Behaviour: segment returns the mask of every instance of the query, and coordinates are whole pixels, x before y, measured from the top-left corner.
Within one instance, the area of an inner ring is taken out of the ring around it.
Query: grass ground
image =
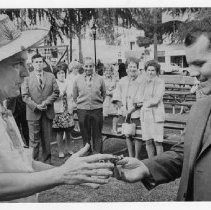
[[[167,184],[161,185],[150,191],[146,190],[140,181],[132,184],[117,180],[111,177],[108,184],[101,186],[97,189],[85,186],[71,186],[65,185],[56,187],[53,189],[43,192],[39,194],[39,202],[101,202],[130,202],[153,201],[174,201],[176,197],[176,193],[178,189],[179,180],[172,182]],[[116,139],[111,139],[105,142],[104,147],[104,153],[112,153],[116,151],[120,150],[126,147],[124,140]],[[52,163],[57,166],[63,163],[66,159],[59,159],[57,156],[57,148],[55,144],[52,148]],[[77,151],[82,145],[82,140],[78,140],[74,142],[74,151]],[[146,157],[146,152],[144,148],[142,152],[142,157]]]
[[[47,191],[43,192],[39,194],[39,202],[103,202],[130,202],[163,201],[173,201],[176,199],[176,195],[178,188],[179,180],[166,184],[161,185],[150,191],[149,191],[143,186],[141,182],[133,183],[126,183],[122,181],[111,178],[108,184],[100,186],[97,190],[90,187],[84,186],[73,186],[67,185],[59,186]],[[125,140],[119,139],[110,139],[105,141],[103,145],[103,149],[104,153],[115,153],[126,148]],[[52,147],[52,164],[56,166],[61,165],[68,157],[61,159],[58,158],[57,148],[55,144]],[[79,150],[82,146],[82,139],[73,141],[73,151],[75,152]],[[147,158],[146,152],[145,148],[142,148],[141,155],[141,159]],[[167,129],[165,132],[166,135],[178,135],[178,132],[173,132]],[[111,121],[107,120],[104,123],[104,129],[109,129],[109,125],[111,125]],[[164,145],[164,149],[167,150],[169,149],[169,145]],[[125,151],[123,155],[128,156],[127,151]]]
[[[118,181],[111,177],[109,184],[104,185],[97,189],[93,189],[89,187],[85,186],[66,186],[68,185],[58,187],[44,192],[39,195],[39,201],[42,202],[132,202],[167,201],[175,201],[176,194],[178,187],[178,180],[169,184],[159,186],[155,189],[151,191],[147,191],[140,182],[131,184]]]

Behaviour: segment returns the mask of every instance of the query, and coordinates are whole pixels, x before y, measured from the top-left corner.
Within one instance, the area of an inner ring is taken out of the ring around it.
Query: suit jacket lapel
[[[30,81],[32,82],[31,86],[32,84],[32,87],[37,87],[35,88],[40,89],[39,86],[39,84],[37,78],[36,73],[33,71],[30,76],[31,77]]]
[[[200,158],[200,157],[203,153],[211,144],[211,138],[209,138],[210,133],[209,132],[207,138],[208,139],[203,139],[206,141],[204,141],[200,152],[197,158],[197,159]],[[211,111],[211,99],[209,102],[209,105],[206,106],[208,106],[208,110],[210,110],[210,111],[207,117],[207,121],[205,125],[205,130],[207,127],[207,123],[211,122],[209,120],[209,119]],[[208,133],[209,131],[210,131],[209,129]]]
[[[199,152],[200,147],[202,142],[206,126],[210,113],[211,108],[210,104],[211,102],[210,97],[209,99],[199,100],[201,101],[197,102],[193,108],[193,110],[191,116],[189,120],[190,123],[188,123],[187,128],[187,133],[185,139],[185,140],[190,141],[192,142],[190,151],[189,162],[189,170],[191,171],[193,167],[193,165]]]
[[[211,138],[208,138],[205,143],[204,143],[200,153],[199,154],[197,158],[198,160],[204,152],[211,144]]]
[[[32,83],[32,87],[36,87],[39,91],[42,91],[41,87],[40,89],[40,84],[39,83],[35,72],[33,71],[31,76],[33,84]]]
[[[43,71],[43,83],[42,88],[43,90],[46,84],[47,77],[46,72]]]

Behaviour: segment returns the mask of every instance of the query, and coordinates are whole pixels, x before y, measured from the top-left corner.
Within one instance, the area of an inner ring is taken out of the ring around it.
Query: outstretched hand
[[[88,144],[78,152],[76,153],[66,161],[64,165],[61,166],[63,173],[63,177],[64,183],[69,184],[76,185],[74,184],[90,183],[103,184],[108,183],[108,179],[113,173],[112,171],[114,166],[115,165],[110,162],[99,162],[102,161],[106,161],[114,158],[116,157],[110,154],[99,154],[83,157],[87,153],[89,149],[89,145]]]
[[[117,162],[117,167],[119,174],[119,179],[129,182],[134,182],[139,181],[146,177],[150,175],[150,173],[148,169],[144,164],[144,163],[139,160],[135,158],[129,157],[127,157]]]
[[[90,147],[91,146],[87,143],[86,145],[77,152],[72,155],[71,158],[82,157],[87,155],[88,153],[88,151]]]

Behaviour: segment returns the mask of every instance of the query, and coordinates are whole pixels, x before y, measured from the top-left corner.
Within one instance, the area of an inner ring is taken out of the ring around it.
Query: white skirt
[[[153,114],[151,109],[147,110],[143,110],[141,113],[141,123],[142,137],[143,141],[146,141],[152,139],[156,142],[163,142],[164,130],[164,123],[162,122],[155,122]]]

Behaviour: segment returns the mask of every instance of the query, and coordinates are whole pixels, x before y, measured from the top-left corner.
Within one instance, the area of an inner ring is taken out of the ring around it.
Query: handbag
[[[122,134],[126,136],[126,137],[131,136],[135,136],[136,132],[136,124],[131,122],[131,118],[130,118],[128,123],[127,121],[127,116],[125,120],[125,121],[122,125]]]

